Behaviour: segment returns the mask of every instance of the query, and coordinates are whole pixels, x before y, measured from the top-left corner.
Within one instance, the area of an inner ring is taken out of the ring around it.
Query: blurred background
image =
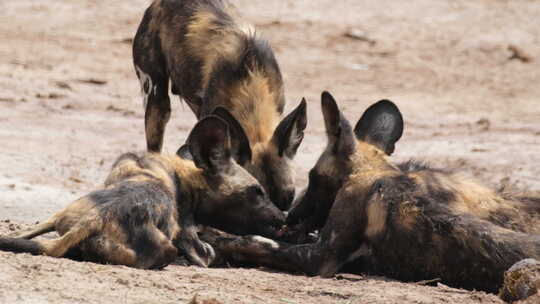
[[[346,116],[354,123],[371,103],[384,98],[393,100],[403,112],[406,130],[392,158],[397,162],[412,158],[424,159],[438,167],[460,168],[496,187],[513,186],[526,191],[540,191],[540,1],[524,0],[418,0],[414,1],[368,0],[233,0],[246,20],[254,24],[260,34],[271,42],[284,75],[288,112],[304,97],[308,99],[309,115],[308,131],[296,159],[298,188],[306,184],[307,173],[323,149],[326,140],[320,110],[320,92],[328,89],[337,100]],[[132,64],[131,43],[139,22],[150,1],[143,0],[115,1],[69,0],[18,0],[0,2],[0,193],[1,219],[10,219],[25,223],[41,220],[73,199],[102,183],[114,159],[122,152],[145,149],[142,97]],[[173,113],[166,132],[164,151],[174,153],[196,121],[187,106],[173,97]]]

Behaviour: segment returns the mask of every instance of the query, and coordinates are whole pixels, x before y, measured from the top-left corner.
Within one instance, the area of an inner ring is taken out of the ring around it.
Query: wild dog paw
[[[210,266],[216,257],[216,253],[211,245],[205,242],[198,240],[193,240],[189,241],[187,240],[182,242],[182,246],[189,261],[194,264],[202,267],[206,267]]]

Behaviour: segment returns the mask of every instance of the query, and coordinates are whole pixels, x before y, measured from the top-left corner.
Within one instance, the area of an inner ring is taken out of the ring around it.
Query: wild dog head
[[[306,105],[306,101],[303,99],[299,106],[280,122],[269,141],[256,143],[252,145],[246,132],[241,125],[229,111],[222,107],[217,107],[212,114],[218,116],[227,122],[230,128],[231,134],[236,139],[232,144],[232,148],[235,152],[237,162],[242,166],[258,180],[271,200],[280,210],[288,210],[295,196],[294,171],[292,161],[303,138],[305,129],[307,124]]]
[[[272,204],[266,192],[257,180],[242,167],[238,162],[246,162],[249,158],[249,151],[245,139],[237,136],[230,136],[230,128],[225,121],[214,115],[210,115],[199,122],[188,137],[188,147],[195,166],[201,169],[207,188],[202,190],[195,206],[195,221],[200,224],[212,226],[232,233],[241,234],[255,233],[273,237],[284,222],[284,214]]]
[[[254,146],[254,156],[251,163],[246,166],[246,169],[256,177],[261,183],[269,195],[272,202],[281,210],[288,210],[290,207],[295,195],[295,186],[294,182],[295,176],[294,168],[292,162],[303,139],[305,129],[307,124],[306,105],[306,101],[303,99],[299,106],[281,121],[275,129],[271,138],[268,142]]]
[[[353,129],[348,121],[339,109],[335,100],[328,92],[323,92],[321,98],[321,105],[324,118],[327,137],[327,146],[313,168],[309,171],[309,182],[307,188],[298,198],[287,219],[288,224],[296,224],[301,221],[306,225],[302,228],[310,231],[323,227],[336,196],[347,178],[359,167],[365,167],[365,171],[372,170],[374,166],[389,166],[384,157],[393,153],[395,144],[401,136],[403,131],[403,119],[398,109],[391,101],[382,100],[372,105],[366,110]]]

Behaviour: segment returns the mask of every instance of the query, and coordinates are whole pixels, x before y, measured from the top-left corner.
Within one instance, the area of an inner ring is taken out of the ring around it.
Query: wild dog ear
[[[251,162],[252,154],[250,145],[249,140],[244,130],[238,121],[228,110],[220,106],[215,108],[212,114],[217,116],[222,119],[228,124],[231,135],[231,145],[233,157],[235,158],[236,162],[242,166],[247,162]]]
[[[332,148],[333,153],[349,153],[353,151],[355,145],[355,141],[352,133],[352,129],[348,120],[344,117],[332,95],[329,92],[325,91],[321,95],[321,106],[323,114],[328,141],[328,146]]]
[[[391,155],[394,151],[396,142],[401,138],[404,126],[403,118],[399,110],[395,104],[388,100],[382,100],[370,106],[364,113],[356,125],[354,131],[357,139],[365,141],[374,145],[383,150],[387,155]]]
[[[197,123],[191,132],[188,138],[189,151],[193,157],[193,160],[196,166],[213,174],[226,170],[230,167],[231,153],[231,147],[228,126],[222,119],[212,115],[209,115]]]
[[[298,148],[302,141],[304,136],[304,131],[307,125],[306,101],[304,97],[301,102],[294,111],[293,111],[283,119],[277,127],[273,134],[272,141],[277,148],[280,158],[284,155],[290,159],[294,158]]]

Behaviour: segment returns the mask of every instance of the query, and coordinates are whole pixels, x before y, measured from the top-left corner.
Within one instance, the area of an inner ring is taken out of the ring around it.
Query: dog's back
[[[370,223],[366,232],[378,230],[374,234],[367,233],[373,253],[364,259],[364,267],[370,272],[407,281],[415,281],[438,277],[451,286],[480,289],[495,292],[502,283],[504,271],[516,262],[527,257],[540,258],[540,237],[535,226],[538,214],[527,218],[520,214],[519,203],[502,197],[495,192],[461,175],[432,169],[427,167],[417,168],[399,166],[404,170],[399,174],[381,178],[374,183],[381,186],[380,199],[367,204],[367,222],[375,224],[377,214],[385,214],[385,222],[377,229],[369,230]],[[511,212],[516,216],[505,222],[496,216]]]
[[[519,232],[535,234],[540,234],[540,198],[530,197],[506,191],[494,190],[484,185],[468,175],[458,171],[432,168],[424,163],[416,161],[409,161],[398,165],[402,172],[416,183],[418,187],[418,191],[422,191],[428,197],[442,204],[447,204],[458,214],[468,214],[502,227]]]
[[[277,112],[277,119],[283,110],[284,103],[281,74],[273,53],[266,41],[257,37],[253,29],[239,18],[230,4],[219,0],[184,1],[178,0],[156,0],[147,10],[135,38],[133,48],[135,65],[138,73],[147,74],[156,79],[170,77],[173,93],[181,96],[190,106],[198,118],[209,115],[216,106],[223,105],[233,111],[242,105],[230,104],[239,101],[230,99],[236,94],[227,90],[237,90],[242,81],[249,77],[259,77],[268,91],[265,95],[271,94],[267,100],[259,100],[267,103],[270,110],[267,115]],[[146,85],[151,86],[156,85],[155,81]]]
[[[306,112],[306,102],[302,101],[289,115],[281,118],[285,104],[283,82],[279,66],[268,43],[255,34],[254,30],[237,16],[233,7],[225,1],[215,0],[155,0],[146,11],[133,42],[133,56],[135,68],[143,90],[145,109],[145,132],[148,151],[160,152],[163,144],[163,134],[171,113],[169,93],[169,82],[173,94],[178,95],[186,102],[199,120],[208,115],[215,114],[226,120],[231,126],[238,125],[237,132],[248,141],[249,161],[239,161],[263,186],[276,206],[283,210],[288,209],[294,196],[294,170],[291,163],[302,140],[307,121]],[[230,117],[220,116],[224,109],[231,113]]]

